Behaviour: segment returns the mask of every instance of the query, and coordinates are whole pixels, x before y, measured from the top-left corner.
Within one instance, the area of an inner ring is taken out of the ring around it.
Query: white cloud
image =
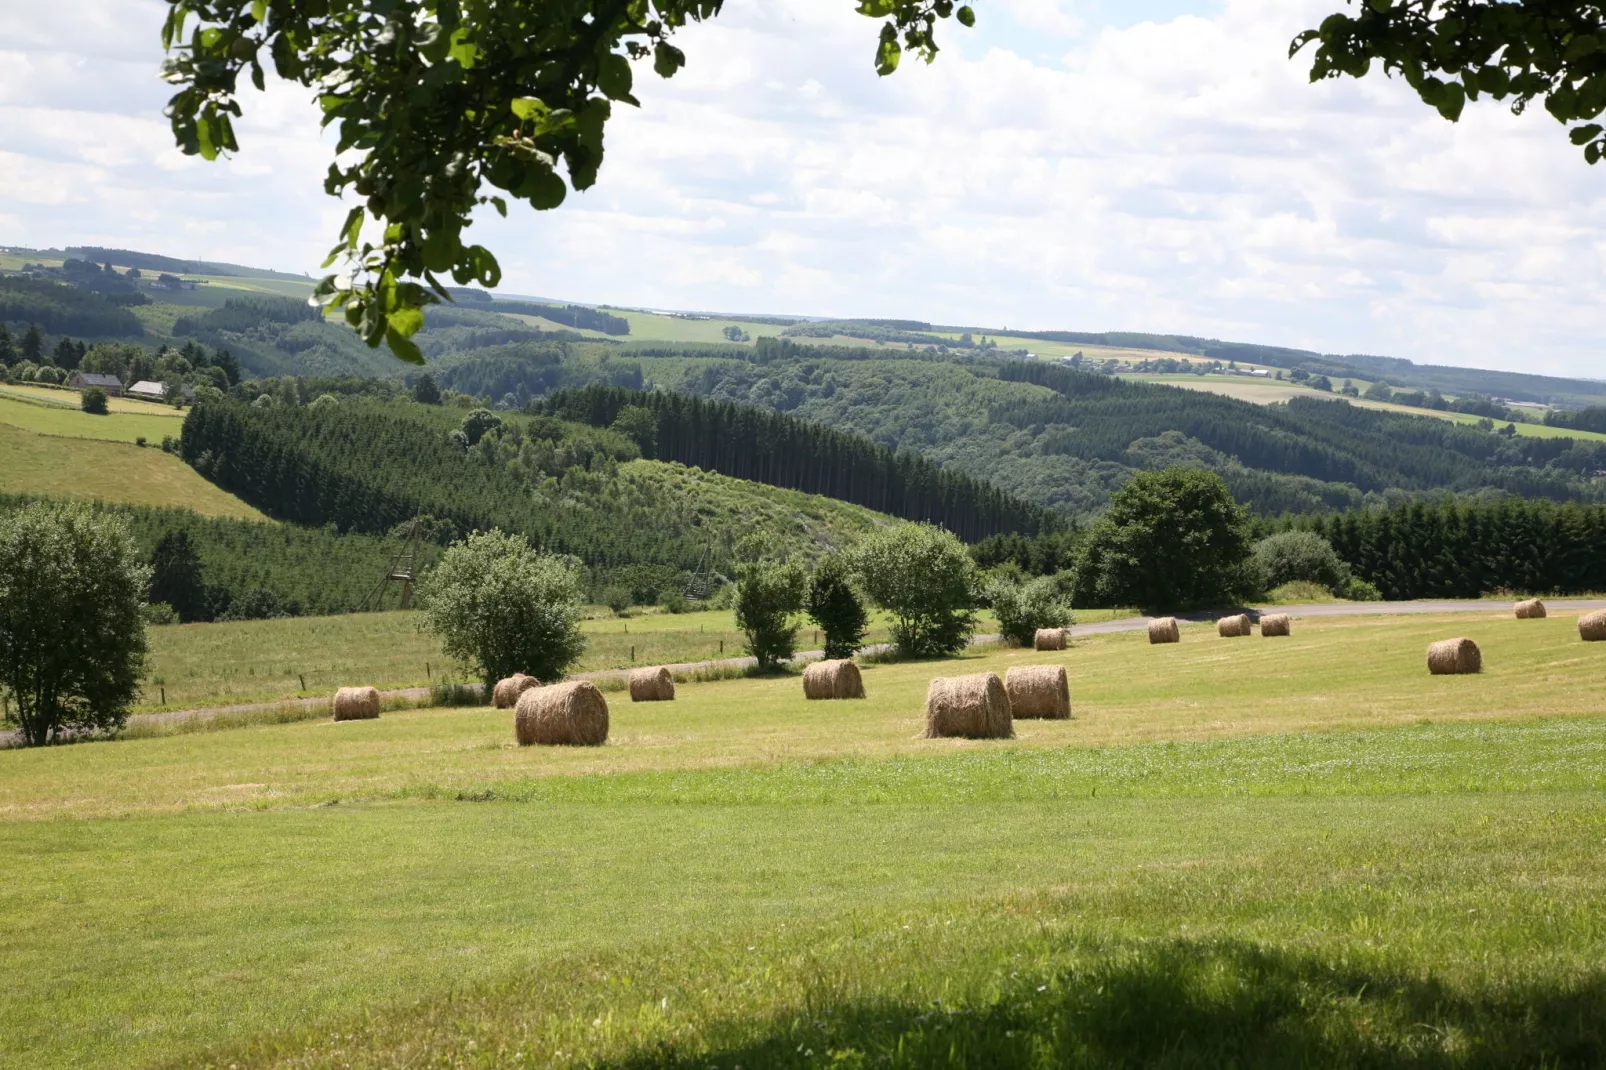
[[[1444,362],[1598,375],[1599,286],[1606,249],[1606,202],[1591,171],[1540,109],[1519,119],[1495,107],[1472,107],[1461,124],[1446,124],[1393,81],[1306,84],[1306,60],[1285,57],[1290,37],[1338,6],[1337,0],[982,1],[976,33],[945,27],[943,55],[930,68],[911,59],[889,80],[870,71],[875,26],[844,0],[729,0],[723,17],[682,35],[691,66],[669,83],[642,72],[642,110],[625,109],[610,129],[601,182],[556,212],[479,220],[476,238],[499,252],[509,291],[661,307],[893,316],[1015,327],[1173,331]],[[232,163],[205,165],[176,154],[160,114],[167,90],[156,78],[160,1],[66,0],[41,13],[0,12],[0,186],[0,241],[19,244],[106,244],[315,271],[342,212],[320,192],[329,152],[304,93],[282,87],[248,99],[242,154]]]

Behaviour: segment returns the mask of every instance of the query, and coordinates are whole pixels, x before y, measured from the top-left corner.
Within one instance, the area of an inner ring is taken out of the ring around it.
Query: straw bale
[[[335,721],[341,721],[379,718],[381,711],[380,695],[377,688],[371,687],[344,687],[337,690],[333,700],[333,717]]]
[[[671,701],[675,699],[675,684],[669,669],[664,667],[638,669],[631,672],[629,679],[629,691],[632,702]]]
[[[1286,614],[1263,615],[1260,620],[1261,633],[1263,637],[1289,636],[1291,632],[1291,618]]]
[[[592,682],[582,680],[529,689],[521,695],[516,706],[515,725],[516,738],[520,745],[600,745],[606,741],[609,727],[608,707],[604,696]]]
[[[1546,607],[1541,599],[1535,598],[1516,603],[1514,609],[1516,619],[1541,619],[1546,617]]]
[[[1238,637],[1252,634],[1252,622],[1247,614],[1239,614],[1218,619],[1218,635],[1222,637]]]
[[[498,682],[493,689],[493,701],[496,709],[508,709],[516,706],[518,699],[523,692],[533,687],[540,686],[540,681],[532,676],[520,673],[515,674]]]
[[[1152,618],[1147,625],[1150,644],[1171,643],[1180,642],[1180,632],[1177,620],[1173,617]]]
[[[1606,610],[1598,610],[1580,615],[1578,621],[1578,627],[1581,639],[1585,641],[1597,641],[1606,640]]]
[[[1003,683],[995,673],[987,673],[948,678],[935,678],[930,682],[926,703],[927,726],[924,738],[964,737],[969,738],[1009,738],[1013,736],[1012,718],[1008,696]]]
[[[804,669],[803,682],[805,698],[811,700],[828,699],[861,699],[866,697],[860,671],[857,665],[849,659],[815,661]]]
[[[1066,669],[1059,665],[1038,666],[1019,666],[1010,668],[1005,675],[1005,688],[1012,718],[1069,719],[1071,710]]]
[[[1048,651],[1065,650],[1067,646],[1067,629],[1061,628],[1037,629],[1034,636],[1034,648],[1039,651]]]
[[[1476,643],[1471,638],[1458,638],[1435,642],[1428,647],[1428,665],[1431,675],[1481,673],[1481,653]]]

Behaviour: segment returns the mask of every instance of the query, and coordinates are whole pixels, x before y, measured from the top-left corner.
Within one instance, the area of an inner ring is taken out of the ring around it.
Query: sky
[[[943,27],[939,61],[878,78],[871,67],[877,24],[854,13],[855,0],[727,0],[722,16],[679,35],[689,67],[669,82],[638,71],[640,109],[616,108],[600,182],[555,211],[479,219],[471,236],[499,255],[506,291],[592,303],[723,312],[892,317],[996,328],[1183,333],[1341,353],[1385,354],[1429,362],[1606,378],[1599,341],[1606,331],[1606,168],[1590,168],[1540,107],[1519,118],[1495,103],[1469,107],[1460,124],[1445,123],[1396,80],[1308,83],[1308,58],[1287,58],[1289,41],[1344,0],[974,0],[977,28]],[[321,192],[331,146],[307,92],[280,84],[245,95],[240,154],[217,164],[179,155],[161,113],[169,88],[157,78],[162,0],[55,0],[50,4],[0,4],[0,246],[101,245],[317,274],[345,210]]]

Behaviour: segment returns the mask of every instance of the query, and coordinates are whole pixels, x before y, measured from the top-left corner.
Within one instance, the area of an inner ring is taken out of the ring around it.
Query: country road
[[[1176,614],[1179,620],[1206,623],[1230,612],[1247,612],[1258,620],[1260,613],[1273,610],[1297,618],[1344,617],[1384,615],[1470,613],[1510,614],[1510,603],[1501,601],[1428,600],[1399,602],[1342,602],[1258,608],[1247,606],[1224,610]],[[299,707],[310,712],[328,706],[328,697],[316,697],[135,715],[129,718],[129,725],[153,725]],[[1146,630],[1150,617],[1138,616],[1071,627],[1072,637]],[[717,669],[742,669],[754,665],[752,657],[735,657],[701,662],[673,663],[666,666],[674,673],[688,673]],[[1549,610],[1581,612],[1606,608],[1606,599],[1554,599],[1545,601]],[[380,692],[384,700],[418,702],[428,698],[431,689],[421,687]],[[598,680],[628,675],[629,669],[622,668],[575,674],[572,678]],[[0,750],[17,745],[16,733],[0,731]],[[822,650],[798,652],[793,661],[804,662],[821,659]],[[998,635],[977,636],[971,641],[979,645],[998,641]],[[865,653],[878,654],[888,649],[884,643],[865,648]]]

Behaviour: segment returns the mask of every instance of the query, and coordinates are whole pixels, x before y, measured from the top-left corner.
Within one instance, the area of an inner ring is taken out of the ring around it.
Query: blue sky
[[[1606,238],[1605,171],[1589,168],[1540,108],[1519,119],[1498,108],[1474,108],[1455,126],[1438,119],[1395,81],[1307,84],[1304,61],[1287,59],[1288,41],[1343,0],[975,0],[978,29],[946,28],[941,59],[879,80],[870,69],[875,27],[846,0],[728,0],[725,15],[682,36],[690,67],[669,83],[641,75],[641,110],[626,109],[611,128],[601,182],[557,211],[479,221],[474,236],[500,255],[509,291],[649,307],[913,318],[999,327],[1165,331],[1449,363],[1599,376]],[[167,88],[156,79],[161,0],[58,0],[49,5],[0,5],[0,245],[103,244],[316,272],[344,210],[320,192],[329,152],[305,93],[280,86],[247,98],[240,155],[217,165],[179,156],[160,114]]]

